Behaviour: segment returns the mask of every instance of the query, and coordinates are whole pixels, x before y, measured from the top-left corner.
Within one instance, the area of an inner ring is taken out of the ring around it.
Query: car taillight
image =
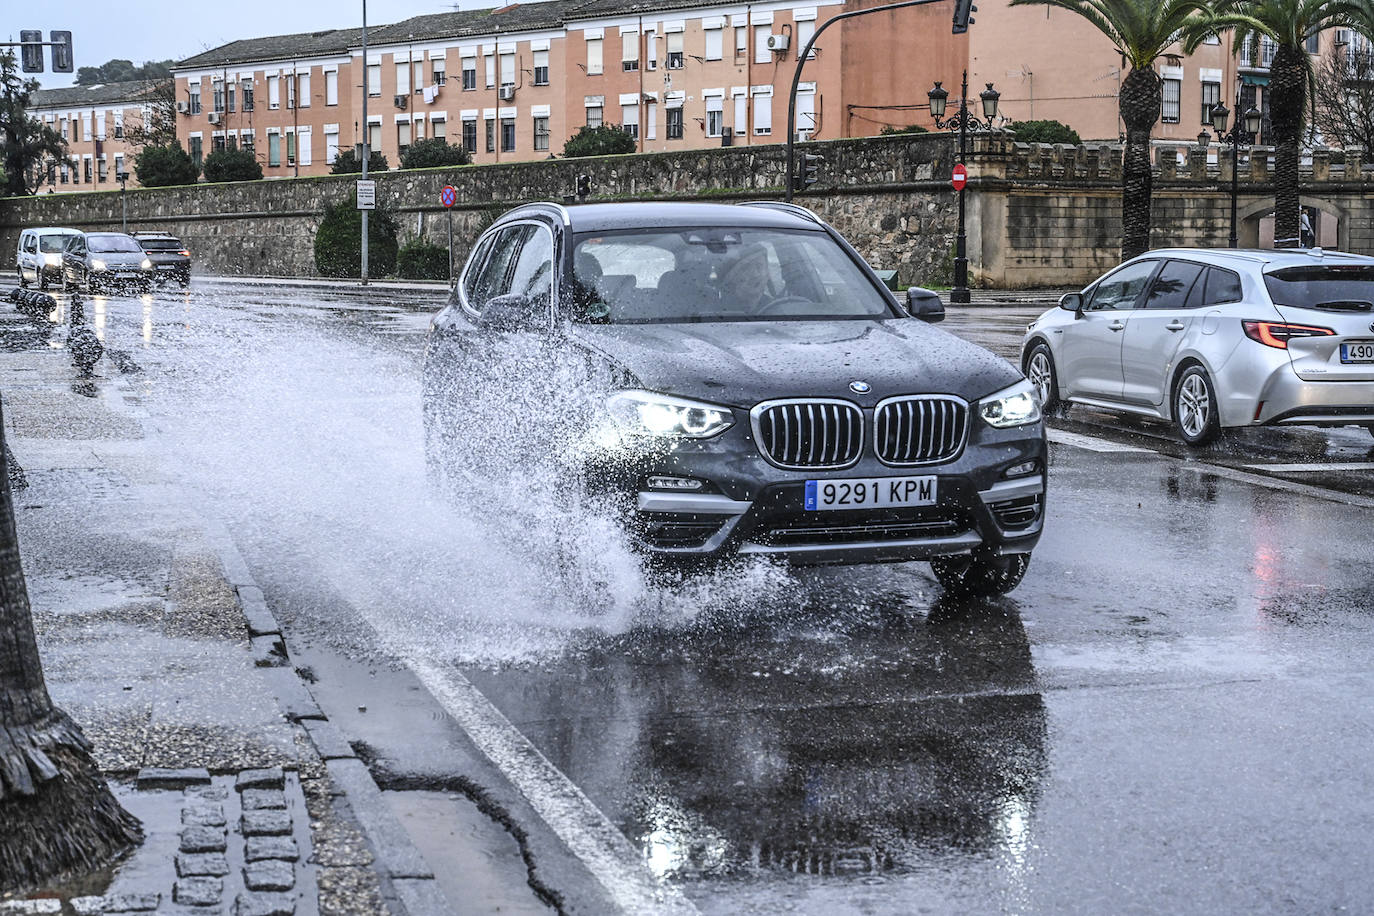
[[[1264,345],[1280,349],[1287,349],[1289,340],[1296,338],[1324,336],[1333,336],[1335,332],[1331,328],[1265,321],[1243,320],[1242,324],[1246,336]]]

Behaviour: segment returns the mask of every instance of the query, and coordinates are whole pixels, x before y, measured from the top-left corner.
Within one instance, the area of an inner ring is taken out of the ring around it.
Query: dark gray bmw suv
[[[841,235],[804,208],[774,203],[734,205],[626,203],[566,207],[550,204],[525,205],[502,216],[477,241],[448,304],[433,320],[424,363],[424,414],[428,468],[443,480],[510,463],[521,446],[556,457],[584,489],[611,502],[645,553],[662,560],[758,555],[811,564],[927,560],[947,590],[987,594],[1007,592],[1020,581],[1043,526],[1047,445],[1035,392],[1011,363],[928,324],[944,311],[926,312],[915,294],[905,310]],[[544,394],[530,394],[529,378],[548,379]],[[501,437],[475,435],[499,427]]]

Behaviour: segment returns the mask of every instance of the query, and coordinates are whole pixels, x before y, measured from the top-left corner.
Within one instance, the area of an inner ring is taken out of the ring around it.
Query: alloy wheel
[[[1039,398],[1042,405],[1049,405],[1053,392],[1053,371],[1047,354],[1042,348],[1035,351],[1031,356],[1027,366],[1027,375]]]
[[[1191,440],[1200,437],[1209,424],[1211,413],[1211,400],[1206,381],[1200,373],[1194,373],[1187,376],[1180,384],[1177,398],[1178,422],[1185,433]]]

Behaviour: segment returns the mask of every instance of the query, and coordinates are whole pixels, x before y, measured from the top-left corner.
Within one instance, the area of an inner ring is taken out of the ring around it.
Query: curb
[[[213,284],[236,284],[269,287],[343,289],[362,293],[372,289],[400,291],[419,291],[430,292],[440,295],[447,295],[451,287],[448,281],[407,281],[393,280],[371,281],[365,286],[360,281],[298,277],[198,275],[194,279],[201,282]]]

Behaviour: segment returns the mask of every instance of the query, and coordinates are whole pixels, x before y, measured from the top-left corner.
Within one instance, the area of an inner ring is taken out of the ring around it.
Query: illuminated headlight
[[[153,264],[150,259],[146,258],[141,262],[141,268],[145,270],[149,270],[153,268]]]
[[[1029,424],[1041,420],[1041,412],[1032,387],[1028,381],[1024,380],[982,399],[978,410],[982,419],[990,425],[997,428],[1007,428]]]
[[[56,253],[48,253],[44,255],[44,261],[47,266],[61,266],[61,255]]]
[[[104,261],[99,259],[93,259],[91,263],[92,270],[101,271],[106,270],[106,265]]]
[[[623,436],[705,439],[718,435],[732,426],[734,421],[729,408],[643,391],[630,390],[617,393],[608,399],[607,406],[611,417]]]

